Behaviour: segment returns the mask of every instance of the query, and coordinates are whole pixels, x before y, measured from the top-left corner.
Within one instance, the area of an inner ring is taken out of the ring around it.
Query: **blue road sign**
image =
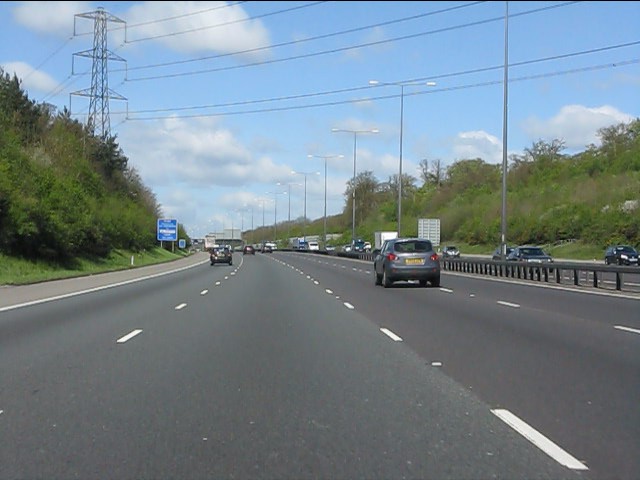
[[[177,223],[177,219],[157,219],[157,241],[176,241],[178,233]]]

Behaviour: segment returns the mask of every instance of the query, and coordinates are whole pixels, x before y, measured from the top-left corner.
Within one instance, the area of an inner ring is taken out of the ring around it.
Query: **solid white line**
[[[504,301],[497,301],[497,303],[501,305],[510,307],[515,308],[520,308],[520,305],[518,304],[508,302]]]
[[[125,285],[159,277],[181,271],[201,265],[209,262],[207,260],[200,263],[191,265],[173,270],[156,274],[149,275],[133,279],[79,291],[27,302],[4,307],[0,307],[0,312],[8,311],[19,308],[36,305],[47,302],[68,298],[84,294],[91,293],[107,289]]]
[[[393,340],[397,342],[402,341],[402,338],[397,335],[391,331],[385,328],[381,328],[380,330],[386,335],[388,336]]]
[[[204,291],[203,289],[200,293],[200,295],[205,295],[209,292],[208,291],[206,288]]]
[[[621,330],[630,332],[638,334],[640,334],[640,330],[628,327],[622,326],[614,326],[614,328]]]
[[[493,409],[491,412],[523,436],[528,440],[554,459],[561,464],[571,469],[578,470],[588,470],[588,467],[550,440],[520,419],[509,411],[504,409]]]
[[[344,305],[349,309],[354,309],[355,307],[351,304],[347,302],[343,302]]]
[[[137,330],[133,330],[133,331],[117,340],[117,343],[124,343],[141,333],[143,331],[140,329],[135,329]]]

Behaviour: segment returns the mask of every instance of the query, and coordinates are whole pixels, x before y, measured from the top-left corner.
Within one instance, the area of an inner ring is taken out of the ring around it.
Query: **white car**
[[[318,242],[313,241],[309,241],[308,244],[308,250],[311,251],[319,251],[319,246]]]

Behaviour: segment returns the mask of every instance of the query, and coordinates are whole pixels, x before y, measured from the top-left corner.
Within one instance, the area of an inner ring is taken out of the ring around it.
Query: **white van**
[[[319,251],[319,246],[318,242],[314,241],[309,241],[308,244],[308,250],[311,251]]]

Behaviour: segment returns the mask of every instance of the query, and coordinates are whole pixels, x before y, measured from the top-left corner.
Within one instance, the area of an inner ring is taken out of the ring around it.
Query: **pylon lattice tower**
[[[87,128],[95,135],[103,139],[110,137],[110,118],[109,103],[110,99],[125,100],[127,99],[108,87],[108,64],[109,60],[126,61],[107,49],[108,22],[126,23],[122,20],[108,13],[101,6],[96,11],[82,14],[78,14],[74,16],[94,20],[94,40],[92,49],[74,53],[74,56],[92,58],[92,65],[91,88],[70,93],[74,95],[89,97],[89,111],[87,123]],[[75,34],[75,18],[74,19],[74,36]]]

